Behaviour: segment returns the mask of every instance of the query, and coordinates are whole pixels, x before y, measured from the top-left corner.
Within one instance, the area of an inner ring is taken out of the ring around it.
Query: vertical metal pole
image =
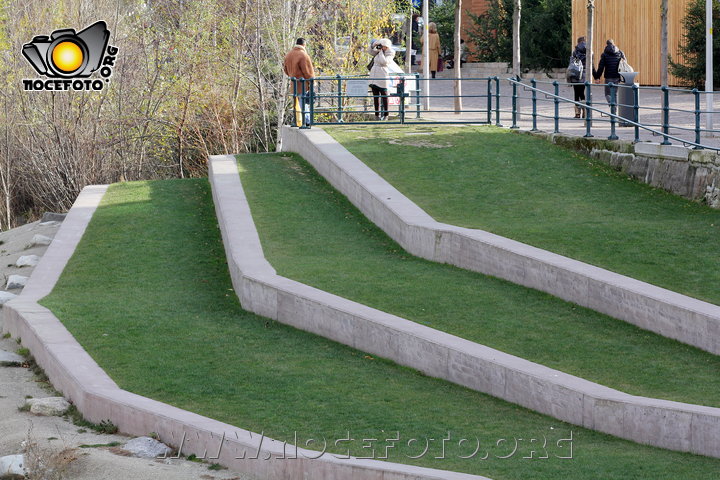
[[[425,0],[422,2],[423,16],[423,52],[422,59],[424,83],[424,100],[425,110],[430,110],[430,79],[429,81],[430,74],[429,65],[430,67],[429,50],[429,0]]]
[[[492,123],[492,79],[488,76],[487,83],[487,123],[490,124]]]
[[[503,126],[500,121],[500,83],[499,79],[496,75],[495,77],[493,77],[495,82],[496,98],[495,110],[496,116],[496,126],[502,127]]]
[[[305,129],[309,128],[308,122],[306,122],[306,115],[305,111],[306,103],[306,81],[303,77],[300,80],[300,91],[301,89],[300,98],[301,122],[301,129]]]
[[[669,90],[667,86],[662,86],[661,88],[663,95],[663,104],[662,108],[663,116],[662,128],[663,132],[663,141],[660,145],[672,145],[668,138],[669,130]]]
[[[338,109],[338,113],[337,117],[339,122],[343,121],[342,117],[343,113],[342,100],[343,102],[342,91],[342,77],[338,74],[336,75],[337,83],[337,87],[338,91],[337,95]]]
[[[293,87],[293,92],[292,111],[293,115],[292,122],[292,126],[297,126],[297,114],[296,110],[297,94],[297,78],[293,77],[289,80],[291,80]]]
[[[591,86],[590,82],[586,81],[585,83],[586,93],[586,113],[585,111],[586,119],[586,134],[583,136],[586,138],[590,138],[594,136],[591,134],[592,118],[592,111],[591,106],[592,108]]]
[[[639,87],[637,84],[633,84],[632,89],[633,87],[633,99],[634,103],[633,108],[634,112],[633,121],[637,124],[634,127],[634,143],[640,142],[639,133],[640,128],[638,124],[639,122]]]
[[[517,76],[512,83],[512,122],[511,129],[518,129],[517,120],[517,99],[518,98],[517,91],[517,83],[515,83],[519,81],[519,76]]]
[[[616,134],[617,112],[617,86],[614,82],[609,82],[610,94],[610,125],[611,129],[610,134],[608,137],[608,140],[616,140],[619,138]]]
[[[695,110],[694,114],[695,118],[695,143],[699,144],[701,141],[701,128],[700,126],[701,122],[700,115],[701,117],[700,104],[700,94],[696,87],[692,91],[694,96],[695,104]],[[694,149],[699,149],[702,147],[695,146]]]
[[[559,126],[559,102],[560,104],[559,95],[559,84],[557,80],[553,81],[555,99],[554,97],[554,133],[560,133]]]
[[[399,107],[399,111],[400,123],[403,124],[405,123],[405,100],[406,96],[405,91],[405,82],[404,78],[401,78],[398,84],[397,88],[397,92],[400,100]]]
[[[314,122],[314,81],[315,80],[312,79],[308,80],[310,86],[309,95],[309,103],[310,103],[309,107],[310,113],[309,124],[308,129],[309,127],[310,129]]]
[[[531,79],[532,95],[532,127],[531,131],[535,132],[538,131],[537,126],[537,101],[536,84],[537,82],[535,78]]]
[[[416,99],[416,107],[417,109],[416,118],[420,119],[421,115],[421,107],[420,96],[421,92],[420,85],[420,77],[419,73],[415,73],[415,79],[416,93],[415,92]]]
[[[706,68],[705,77],[706,105],[706,130],[713,130],[713,80],[713,27],[712,20],[713,14],[712,10],[713,0],[706,0]]]

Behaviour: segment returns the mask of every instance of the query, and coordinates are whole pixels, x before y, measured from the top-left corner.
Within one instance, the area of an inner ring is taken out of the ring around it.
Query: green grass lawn
[[[291,440],[297,431],[300,439],[325,438],[329,446],[351,435],[352,453],[369,456],[370,450],[361,446],[373,444],[379,457],[398,432],[401,439],[390,452],[390,460],[485,475],[498,480],[555,479],[715,479],[720,469],[719,460],[646,447],[568,425],[496,399],[403,368],[324,339],[242,311],[232,289],[207,180],[172,180],[112,185],[52,294],[41,302],[54,311],[85,348],[122,388],[282,440]],[[283,175],[283,181],[305,189],[307,184],[327,190],[304,166],[267,156],[252,163],[299,171],[295,176]],[[379,236],[340,196],[330,195],[331,205],[304,205],[305,209],[337,210],[343,223],[368,229],[365,235]],[[410,261],[386,239],[384,255],[399,262]],[[573,433],[573,459],[557,459],[568,454],[566,442],[557,447],[558,441]],[[414,460],[425,447],[425,438],[434,438],[426,455]],[[478,436],[482,447],[474,458],[460,459],[474,451]],[[445,459],[441,459],[441,439],[451,437],[446,444]],[[348,444],[342,442],[331,450],[344,454]],[[504,459],[511,451],[519,438],[516,454]],[[539,459],[546,449],[549,459]]]
[[[266,256],[279,274],[379,309],[628,393],[720,407],[720,357],[660,336],[544,293],[480,274],[420,259],[408,254],[369,221],[305,162],[296,156],[239,156],[241,175]]]
[[[537,138],[493,127],[383,127],[334,127],[325,129],[359,158],[440,222],[482,229],[720,305],[720,211],[699,204],[631,180],[597,161]]]

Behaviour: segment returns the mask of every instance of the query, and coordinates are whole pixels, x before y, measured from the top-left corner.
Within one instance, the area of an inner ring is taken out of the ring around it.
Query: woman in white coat
[[[388,38],[373,41],[368,52],[374,57],[369,74],[370,84],[374,99],[375,116],[376,120],[386,120],[389,112],[388,103],[388,89],[390,85],[390,73],[398,73],[402,71],[394,60],[395,52],[392,48],[392,43]]]

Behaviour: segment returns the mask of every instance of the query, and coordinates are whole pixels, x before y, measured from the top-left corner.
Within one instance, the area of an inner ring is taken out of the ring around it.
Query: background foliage
[[[367,63],[364,51],[368,39],[385,34],[393,2],[378,4],[355,0],[331,0],[317,3],[310,0],[65,0],[0,0],[0,215],[0,230],[14,226],[19,216],[31,218],[44,210],[61,211],[68,209],[84,185],[117,181],[205,175],[207,155],[275,150],[278,124],[282,124],[288,99],[289,83],[282,71],[283,57],[300,35],[306,38],[318,72],[349,72]],[[82,29],[99,20],[105,20],[111,33],[110,44],[120,48],[111,83],[101,92],[23,92],[21,79],[39,77],[21,54],[22,45],[37,35],[48,35],[57,28]],[[352,39],[346,48],[338,48],[336,38]]]
[[[705,76],[705,64],[706,44],[705,27],[706,21],[705,0],[696,0],[689,5],[683,20],[684,32],[680,46],[683,64],[675,63],[671,57],[669,63],[672,74],[683,80],[689,86],[693,87],[704,88]],[[716,66],[720,61],[720,35],[713,34],[713,56]],[[719,24],[718,13],[720,9],[720,1],[714,0],[713,4],[713,30],[717,31],[714,26]],[[714,75],[713,82],[715,86],[720,85],[720,68],[714,68]]]
[[[571,34],[571,2],[564,0],[523,0],[521,22],[521,61],[524,69],[548,69],[566,66],[569,55],[568,47]],[[468,26],[468,35],[474,46],[474,53],[480,61],[491,62],[512,62],[512,24],[513,0],[490,0],[488,11],[480,16],[470,15],[474,24]]]

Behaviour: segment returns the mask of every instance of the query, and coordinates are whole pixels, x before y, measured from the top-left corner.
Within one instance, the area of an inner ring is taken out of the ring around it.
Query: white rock
[[[25,285],[29,277],[18,275],[10,275],[7,282],[6,289],[10,290],[11,289],[24,288]]]
[[[33,267],[37,265],[40,259],[40,257],[36,255],[24,255],[26,256],[21,256],[17,259],[16,264],[17,267],[21,267],[28,266]]]
[[[46,397],[48,398],[28,399],[26,403],[30,406],[30,412],[37,415],[46,416],[59,416],[65,413],[70,408],[70,404],[62,397]]]
[[[17,296],[18,295],[5,291],[0,291],[0,305],[3,305]]]
[[[145,458],[155,458],[159,456],[166,456],[172,453],[172,449],[166,445],[156,440],[149,437],[138,437],[127,442],[123,448],[135,456]]]
[[[35,234],[32,238],[31,242],[31,246],[45,246],[50,245],[51,241],[52,243],[52,238],[44,235],[39,234]]]
[[[18,455],[13,455],[5,456],[0,458],[0,478],[25,478],[26,471],[24,467],[24,455],[20,454]]]
[[[5,364],[17,364],[21,363],[25,361],[23,357],[17,354],[10,352],[5,351],[0,349],[0,365]]]

